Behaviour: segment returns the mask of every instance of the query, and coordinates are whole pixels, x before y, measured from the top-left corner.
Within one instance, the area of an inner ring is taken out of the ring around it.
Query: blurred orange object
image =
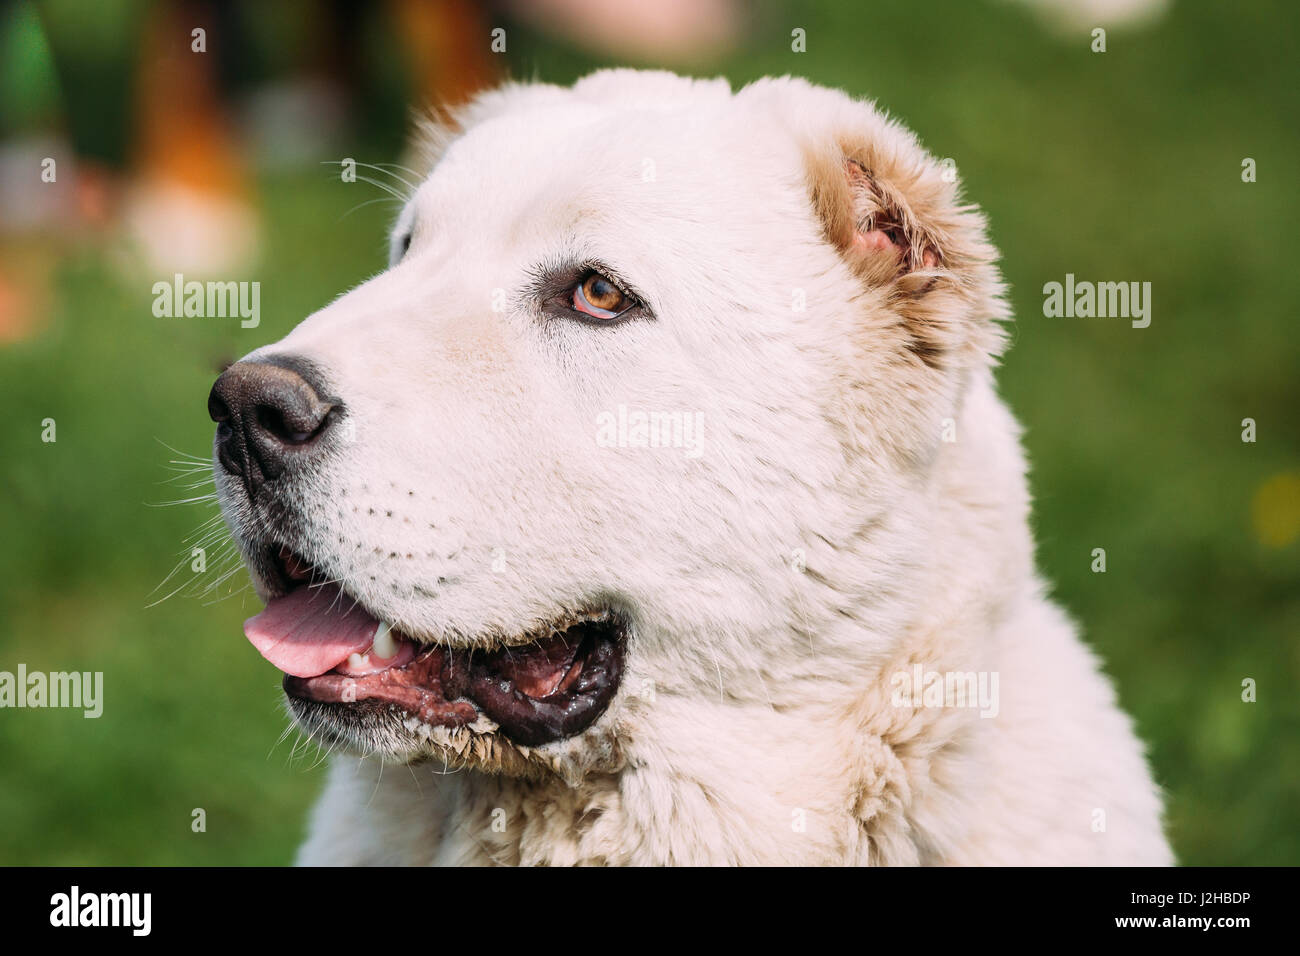
[[[214,272],[250,266],[256,255],[258,227],[251,204],[245,155],[218,89],[213,43],[233,42],[233,38],[212,34],[213,25],[202,3],[159,3],[143,35],[137,83],[137,138],[134,156],[137,180],[131,191],[126,214],[128,230],[143,251],[148,267],[158,271]],[[193,35],[194,30],[204,30],[200,43]]]
[[[465,102],[475,93],[496,82],[499,72],[495,57],[490,48],[491,25],[483,14],[480,4],[465,0],[443,0],[433,3],[422,0],[392,0],[392,10],[401,38],[411,59],[418,95],[411,99],[416,106],[454,106]]]

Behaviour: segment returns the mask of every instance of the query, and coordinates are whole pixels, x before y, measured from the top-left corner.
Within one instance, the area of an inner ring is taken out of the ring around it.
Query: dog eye
[[[401,261],[406,255],[410,247],[412,237],[412,233],[408,231],[399,239],[395,245],[393,257],[394,264]]]
[[[636,300],[626,294],[607,277],[594,271],[588,275],[574,287],[572,294],[572,308],[576,311],[601,319],[614,319],[626,312],[637,304]]]

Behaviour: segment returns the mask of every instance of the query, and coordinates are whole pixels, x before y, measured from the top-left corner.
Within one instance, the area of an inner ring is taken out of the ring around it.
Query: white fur
[[[348,407],[356,439],[294,495],[310,526],[298,546],[371,610],[419,640],[482,644],[528,630],[595,601],[617,606],[632,623],[626,675],[611,708],[582,735],[529,751],[482,732],[434,733],[417,749],[397,738],[377,756],[337,756],[299,861],[308,864],[550,863],[1169,864],[1157,791],[1111,685],[1035,576],[1019,430],[993,388],[1001,287],[981,223],[909,134],[865,104],[793,79],[764,80],[733,94],[724,81],[693,81],[662,73],[598,72],[570,89],[524,84],[485,95],[468,110],[398,225],[415,233],[403,261],[323,309],[262,354],[297,354],[318,363]],[[938,290],[908,301],[863,279],[828,240],[808,193],[808,155],[847,139],[863,143],[946,257]],[[655,316],[604,329],[543,317],[525,295],[532,270],[565,257],[602,259],[634,282]],[[996,718],[968,709],[896,705],[890,677],[916,662],[931,670],[997,672],[1001,697]],[[597,417],[618,407],[703,412],[703,452],[598,445]],[[912,321],[944,339],[946,359],[933,368],[903,347]],[[243,541],[255,516],[233,510],[230,521]],[[949,417],[958,440],[940,440]]]

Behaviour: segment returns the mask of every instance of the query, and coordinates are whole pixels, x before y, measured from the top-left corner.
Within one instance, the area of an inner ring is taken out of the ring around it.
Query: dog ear
[[[993,320],[1006,317],[993,247],[986,241],[983,219],[975,209],[958,202],[955,185],[906,132],[873,114],[875,128],[859,137],[838,137],[805,150],[810,198],[825,237],[863,284],[879,291],[904,322],[910,352],[931,368],[945,368],[985,361],[1000,350],[1002,335]]]
[[[937,239],[918,221],[902,197],[875,176],[859,157],[839,156],[839,169],[821,169],[812,178],[812,197],[828,238],[839,250],[851,267],[868,281],[878,285],[921,269],[933,270],[941,264]]]

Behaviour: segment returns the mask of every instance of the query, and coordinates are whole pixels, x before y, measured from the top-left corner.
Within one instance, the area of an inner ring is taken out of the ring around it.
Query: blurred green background
[[[1026,431],[1042,569],[1115,678],[1168,796],[1168,827],[1180,863],[1293,864],[1300,862],[1300,435],[1296,169],[1300,96],[1294,57],[1300,7],[1284,1],[1239,4],[1178,0],[1150,24],[1108,31],[1106,53],[1092,53],[1088,25],[1063,26],[1013,2],[856,3],[847,1],[734,9],[727,40],[658,59],[550,29],[509,5],[480,9],[469,31],[505,26],[509,44],[495,70],[564,83],[601,64],[659,64],[740,83],[787,72],[874,98],[913,128],[935,155],[954,158],[968,197],[983,205],[1002,253],[1017,321],[1000,381]],[[149,165],[131,152],[140,106],[132,84],[145,23],[157,22],[158,5],[138,2],[0,4],[0,128],[9,146],[51,133],[86,162],[61,165],[61,178],[109,169],[67,219],[6,224],[0,331],[0,669],[104,671],[105,716],[93,721],[72,710],[0,710],[0,864],[276,864],[290,861],[323,774],[316,752],[284,740],[277,674],[241,637],[241,620],[261,607],[238,571],[215,600],[182,594],[147,606],[192,575],[186,563],[162,593],[150,593],[189,552],[188,535],[216,513],[212,502],[154,507],[209,491],[167,471],[170,449],[205,458],[212,438],[204,400],[220,363],[268,342],[385,264],[385,229],[396,209],[369,183],[343,184],[323,161],[403,162],[408,103],[429,87],[398,47],[400,3],[372,9],[355,32],[352,99],[325,145],[249,161],[241,184],[262,251],[244,271],[186,277],[260,280],[262,326],[243,330],[235,320],[155,318],[151,283],[171,273],[141,266],[122,225],[130,189]],[[224,53],[222,86],[234,103],[310,59],[312,4],[245,8],[240,58]],[[1153,323],[1042,317],[1042,286],[1070,272],[1082,279],[1151,281]],[[1094,547],[1107,549],[1107,573],[1090,572]],[[1258,681],[1257,703],[1241,702],[1242,679]],[[791,29],[806,30],[807,52],[791,52]],[[191,810],[205,808],[207,832],[191,832]],[[1242,182],[1243,158],[1257,160],[1258,182]],[[1242,443],[1243,418],[1257,421],[1258,442]],[[43,419],[57,420],[57,442],[41,442]]]

